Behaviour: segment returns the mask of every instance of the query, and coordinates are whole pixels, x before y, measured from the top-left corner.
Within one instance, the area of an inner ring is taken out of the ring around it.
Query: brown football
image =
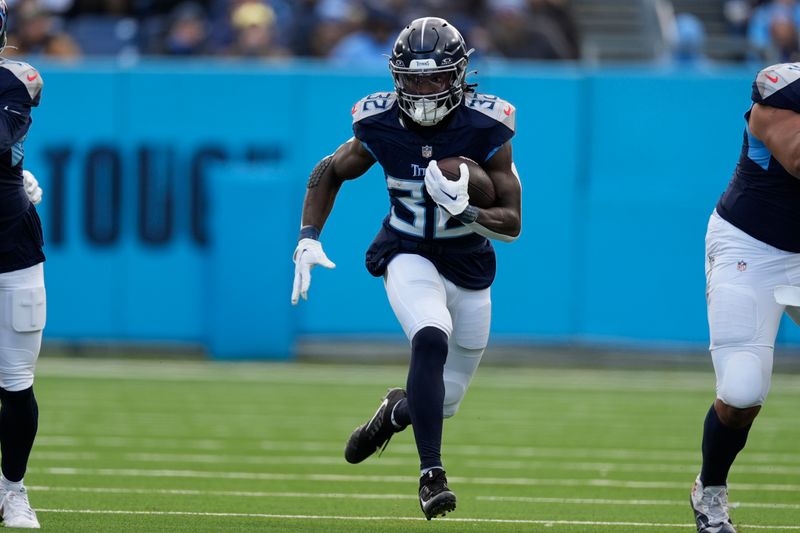
[[[445,177],[454,181],[460,178],[459,164],[466,163],[469,169],[469,203],[479,208],[488,208],[494,206],[496,198],[494,185],[489,176],[484,169],[474,161],[466,157],[460,156],[438,160],[437,163],[439,168]]]

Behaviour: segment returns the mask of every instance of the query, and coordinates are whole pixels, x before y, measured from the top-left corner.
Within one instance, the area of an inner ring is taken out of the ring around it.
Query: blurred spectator
[[[752,8],[751,3],[746,0],[725,0],[723,7],[723,14],[731,33],[737,35],[746,35],[748,23],[752,14]]]
[[[287,44],[294,55],[306,57],[327,57],[331,51],[336,45],[350,30],[351,7],[346,3],[340,1],[334,2],[323,0],[299,0],[293,5],[292,16],[292,23],[288,31]]]
[[[75,0],[35,0],[39,7],[53,14],[63,14],[71,8]],[[30,1],[31,0],[6,0],[6,4],[11,10],[15,10],[20,5]]]
[[[705,52],[706,33],[702,21],[696,16],[689,13],[679,13],[675,18],[674,36],[671,40],[671,61],[675,64],[682,66],[706,66],[710,64]]]
[[[555,25],[559,30],[560,35],[567,43],[566,47],[567,59],[578,59],[580,55],[580,41],[576,22],[567,0],[528,0],[528,4],[534,17],[541,17],[548,20],[550,24]]]
[[[67,13],[68,16],[75,16],[87,14],[111,14],[120,16],[133,15],[133,7],[132,5],[135,0],[74,0],[71,7]]]
[[[9,45],[3,55],[43,55],[65,59],[73,59],[81,56],[81,50],[69,34],[65,33],[61,28],[61,20],[40,7],[37,1],[27,1],[18,3],[14,21],[14,26],[9,37]]]
[[[784,61],[796,54],[796,29],[800,24],[800,4],[795,0],[773,0],[757,7],[754,11],[748,27],[748,42],[759,60],[772,61]]]
[[[318,0],[297,0],[294,5],[292,11],[292,22],[289,31],[288,39],[287,43],[292,53],[299,56],[311,56],[316,55],[312,47],[312,36],[315,32],[321,21],[317,11]]]
[[[770,27],[770,34],[771,40],[769,46],[764,52],[764,58],[767,63],[777,63],[794,62],[800,60],[800,47],[798,43],[798,32],[794,21],[787,17],[779,15],[773,18]]]
[[[492,0],[489,4],[491,14],[489,29],[494,44],[503,56],[510,58],[556,60],[576,59],[578,55],[577,46],[577,37],[570,15],[561,5],[557,5],[547,0]]]
[[[234,31],[234,41],[227,50],[227,55],[247,57],[270,58],[289,56],[289,52],[277,44],[275,35],[276,27],[275,13],[272,8],[258,1],[247,1],[239,4],[233,11],[231,15],[231,25]]]
[[[462,34],[469,48],[473,48],[474,52],[470,57],[473,64],[489,59],[500,57],[500,54],[495,45],[489,30],[483,26],[478,24],[462,25],[464,28]],[[456,24],[456,27],[461,27]]]
[[[357,30],[343,38],[330,53],[330,57],[335,63],[359,66],[376,66],[385,67],[387,63],[387,55],[391,53],[396,36],[400,29],[401,24],[394,14],[368,4],[360,15]]]
[[[170,17],[170,21],[161,51],[168,55],[196,55],[209,53],[207,29],[207,20],[205,11],[199,4],[192,2],[185,2],[175,7]]]

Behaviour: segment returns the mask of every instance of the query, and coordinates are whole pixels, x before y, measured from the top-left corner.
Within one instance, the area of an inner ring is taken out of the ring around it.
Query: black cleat
[[[444,470],[437,468],[429,471],[420,478],[419,500],[421,508],[427,519],[430,520],[434,517],[443,517],[449,512],[455,511],[456,505],[456,496],[448,487]]]
[[[698,533],[737,533],[731,521],[728,514],[727,487],[723,486],[714,486],[704,487],[698,475],[690,495],[690,501],[695,517]]]
[[[399,401],[407,397],[405,390],[400,388],[389,389],[378,409],[370,420],[353,431],[345,447],[345,459],[350,463],[355,464],[361,462],[380,449],[385,448],[394,433],[401,431],[406,427],[396,428],[391,419],[392,411]]]

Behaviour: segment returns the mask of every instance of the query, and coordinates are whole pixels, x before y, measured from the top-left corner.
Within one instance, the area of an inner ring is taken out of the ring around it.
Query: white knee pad
[[[41,347],[42,333],[46,319],[46,298],[41,264],[28,269],[0,274],[0,387],[9,391],[19,391],[32,387],[34,376],[34,368]]]
[[[443,375],[444,379],[445,391],[443,414],[445,419],[455,415],[466,392],[473,376],[480,362],[484,349],[468,349],[451,342],[449,347]]]
[[[4,347],[0,347],[0,360],[2,360],[2,364],[0,364],[0,387],[8,391],[13,392],[24,390],[29,388],[33,385],[35,364],[38,357],[38,347],[37,345],[36,351]],[[41,332],[39,332],[38,338],[34,341],[38,346],[41,339]]]
[[[718,348],[712,351],[712,357],[717,378],[717,397],[731,407],[743,409],[763,404],[769,391],[771,381],[772,359],[772,349],[767,347],[732,347]]]

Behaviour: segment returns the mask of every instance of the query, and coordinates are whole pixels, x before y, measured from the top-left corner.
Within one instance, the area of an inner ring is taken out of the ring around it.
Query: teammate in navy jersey
[[[707,298],[711,353],[716,375],[716,399],[706,415],[702,443],[702,467],[691,493],[691,501],[699,533],[734,533],[735,529],[728,514],[727,493],[727,476],[736,456],[744,447],[752,424],[766,398],[770,387],[774,345],[781,317],[784,311],[797,321],[800,314],[800,169],[800,63],[773,65],[759,72],[753,84],[751,107],[744,116],[746,122],[742,151],[733,176],[710,218],[706,239]]]
[[[41,200],[41,191],[33,175],[23,169],[23,144],[31,125],[31,108],[39,105],[42,83],[41,74],[27,63],[0,58],[0,471],[0,510],[5,527],[39,528],[39,522],[29,503],[23,480],[38,425],[38,407],[33,391],[34,367],[40,348],[46,312],[43,272],[42,229],[34,204]],[[6,45],[7,9],[5,0],[0,0],[0,50]]]
[[[335,267],[323,251],[319,236],[343,182],[363,175],[376,161],[383,167],[391,208],[365,258],[370,274],[382,277],[391,306],[411,344],[411,360],[405,389],[391,389],[371,419],[353,431],[344,451],[347,462],[359,463],[388,443],[392,435],[412,425],[420,459],[419,501],[427,519],[455,510],[456,497],[448,487],[441,456],[443,418],[455,415],[488,342],[491,310],[490,290],[495,274],[495,253],[488,238],[511,241],[521,233],[520,181],[512,159],[511,139],[515,131],[515,107],[494,96],[477,94],[465,80],[470,52],[458,30],[443,19],[429,17],[415,20],[400,32],[389,61],[396,91],[370,95],[356,103],[352,110],[354,136],[318,164],[311,173],[303,208],[300,239],[294,253],[295,273],[292,302],[307,296],[311,266]],[[468,167],[462,164],[458,181],[448,181],[439,169],[435,160],[464,155],[481,164],[493,180],[497,197],[496,206],[482,210],[468,204]]]

